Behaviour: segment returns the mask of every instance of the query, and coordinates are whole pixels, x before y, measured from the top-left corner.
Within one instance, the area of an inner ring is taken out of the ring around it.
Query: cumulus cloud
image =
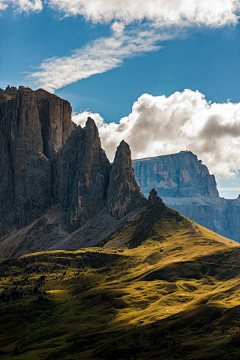
[[[185,90],[182,92],[176,92],[168,97],[164,96],[153,96],[148,94],[144,94],[133,104],[132,111],[128,116],[121,119],[119,123],[105,123],[100,114],[92,114],[98,126],[103,148],[104,148],[110,160],[113,160],[115,151],[120,141],[124,139],[130,145],[133,159],[139,158],[170,154],[185,150],[189,150],[198,156],[209,169],[213,173],[219,177],[232,177],[240,168],[240,103],[214,103],[208,102],[203,94],[198,91]],[[90,112],[85,112],[78,114],[74,114],[73,121],[83,126],[86,120],[87,116],[92,116]]]
[[[111,69],[115,68],[121,65],[124,59],[160,49],[159,41],[169,39],[175,35],[162,32],[158,34],[154,29],[136,30],[132,30],[122,34],[123,28],[119,25],[114,27],[114,32],[112,37],[103,37],[95,41],[76,51],[70,56],[59,58],[53,58],[45,60],[41,65],[39,71],[31,73],[28,77],[37,87],[41,87],[51,92],[64,86],[95,74],[99,74]]]

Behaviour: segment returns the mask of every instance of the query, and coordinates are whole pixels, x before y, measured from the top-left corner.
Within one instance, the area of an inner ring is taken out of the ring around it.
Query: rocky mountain
[[[0,96],[0,180],[1,184],[0,193],[0,236],[9,233],[14,227],[20,228],[29,224],[44,213],[54,203],[53,192],[53,167],[52,161],[60,148],[61,148],[75,126],[71,120],[71,107],[68,102],[57,97],[42,90],[34,91],[30,89],[22,87],[18,90],[8,87]]]
[[[230,200],[220,198],[218,192],[214,175],[210,175],[206,166],[190,151],[183,151],[176,154],[136,160],[132,160],[136,178],[144,195],[147,196],[153,187],[157,190],[159,196],[162,197],[165,203],[172,208],[178,211],[190,219],[214,231],[221,235],[240,242],[240,199]]]
[[[133,165],[136,178],[141,188],[142,192],[146,195],[148,195],[152,188],[155,188],[160,196],[165,197],[192,197],[199,195],[217,198],[219,196],[214,175],[210,175],[206,166],[202,164],[201,160],[198,160],[196,155],[189,151],[181,151],[180,153],[176,154],[143,159],[133,160]]]
[[[131,159],[131,153],[128,145],[122,142],[117,150],[114,162],[110,164],[101,146],[98,130],[93,120],[89,118],[84,128],[75,125],[71,120],[71,107],[68,102],[41,89],[35,91],[22,87],[18,89],[9,87],[0,91],[0,180],[1,184],[0,193],[0,257],[8,257],[38,250],[44,250],[65,239],[73,232],[77,231],[90,221],[96,218],[99,227],[99,216],[105,217],[103,228],[99,233],[109,230],[109,224],[114,224],[132,211],[146,204],[147,200],[142,194],[140,188],[135,179]],[[81,242],[87,237],[80,231],[77,243]],[[89,237],[97,242],[98,238],[96,234]]]

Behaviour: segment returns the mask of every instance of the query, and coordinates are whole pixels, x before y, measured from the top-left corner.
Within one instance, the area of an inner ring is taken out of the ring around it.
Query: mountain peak
[[[87,118],[86,127],[89,128],[96,128],[97,127],[94,120],[90,117]]]
[[[114,163],[113,161],[110,177],[110,181],[108,191],[108,207],[111,214],[116,218],[120,218],[136,208],[145,205],[147,200],[146,199],[141,192],[140,188],[136,181],[134,174],[134,171],[132,167],[131,152],[128,144],[123,140],[118,147],[115,156]]]

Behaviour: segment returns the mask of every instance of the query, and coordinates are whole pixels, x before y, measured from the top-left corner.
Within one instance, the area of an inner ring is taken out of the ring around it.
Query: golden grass
[[[239,355],[238,341],[240,328],[240,279],[239,244],[224,238],[200,226],[194,224],[170,209],[166,208],[155,213],[139,214],[99,247],[72,252],[66,251],[46,252],[26,255],[18,259],[10,261],[0,266],[0,291],[13,287],[24,289],[34,287],[41,276],[46,276],[44,284],[39,288],[43,294],[26,295],[23,299],[0,304],[0,357],[7,359],[15,352],[14,358],[19,359],[181,359],[204,359],[225,358],[237,359]]]

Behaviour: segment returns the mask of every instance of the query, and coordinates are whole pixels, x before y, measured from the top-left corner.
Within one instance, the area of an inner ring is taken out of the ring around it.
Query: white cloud
[[[115,30],[113,36],[108,38],[100,38],[80,49],[75,51],[71,56],[60,58],[53,58],[45,60],[40,66],[40,70],[32,73],[27,77],[34,82],[35,86],[43,88],[51,92],[64,86],[95,74],[99,74],[120,66],[125,58],[133,57],[137,55],[142,54],[160,49],[162,47],[157,43],[161,40],[169,39],[172,35],[164,33],[157,33],[154,29],[142,31],[128,31],[126,34],[124,33],[119,36],[119,31]]]
[[[229,24],[236,24],[238,20],[238,13],[240,9],[240,0],[147,0],[67,0],[46,0],[47,5],[67,15],[81,15],[94,22],[112,22],[111,27],[113,34],[110,38],[100,38],[82,48],[77,50],[69,57],[44,59],[38,71],[31,73],[29,77],[37,87],[41,87],[51,92],[62,87],[92,75],[102,73],[122,65],[124,59],[159,49],[159,41],[179,36],[181,29],[196,26],[204,26],[217,27]],[[40,6],[41,0],[32,1],[28,0],[1,0],[5,4],[11,1],[15,5],[19,4],[22,10],[28,9],[34,11],[33,4],[37,4],[36,9]],[[129,29],[127,25],[138,21],[138,29],[134,31]],[[147,20],[144,25],[141,20]]]
[[[61,11],[68,15],[82,15],[86,18],[94,22],[109,22],[113,20],[120,20],[126,23],[130,23],[134,21],[140,21],[144,19],[154,21],[166,26],[179,25],[189,26],[194,24],[198,25],[215,26],[222,26],[231,23],[237,23],[237,12],[240,9],[239,0],[150,0],[73,0],[49,0],[48,3],[51,7]]]
[[[234,176],[236,171],[240,169],[240,103],[235,104],[230,102],[226,103],[211,103],[206,100],[204,95],[197,91],[185,90],[181,93],[177,92],[168,97],[164,96],[153,96],[148,94],[144,94],[133,104],[132,111],[128,116],[121,119],[119,124],[115,123],[106,124],[99,114],[94,114],[92,118],[97,119],[102,145],[110,159],[113,160],[114,154],[117,146],[123,139],[128,142],[131,148],[133,158],[139,158],[170,154],[184,150],[189,150],[198,156],[214,175],[225,177]],[[89,112],[72,116],[74,121],[78,124],[78,119],[81,119],[80,124],[84,126],[87,116],[91,116]]]
[[[42,10],[43,8],[43,4],[41,0],[0,0],[0,11],[3,10],[7,9],[10,6],[12,6],[16,13],[17,12],[38,12]]]
[[[112,30],[116,33],[114,34],[119,36],[122,35],[122,34],[124,30],[125,26],[123,22],[117,22],[115,21],[112,25],[112,27],[111,25]]]
[[[110,23],[114,35],[108,38],[100,38],[80,49],[74,51],[72,55],[59,58],[55,57],[43,60],[38,71],[31,73],[29,77],[37,87],[42,87],[51,92],[62,87],[95,74],[100,74],[121,65],[126,58],[159,49],[159,41],[163,41],[169,33],[168,38],[179,36],[180,29],[200,26],[219,27],[229,24],[237,24],[239,18],[240,0],[119,0],[44,0],[0,0],[0,11],[11,5],[17,11],[41,11],[44,5],[52,8],[67,16],[79,15],[95,23],[100,22]],[[137,23],[138,31],[129,31],[128,25]]]
[[[161,26],[190,26],[195,25],[214,26],[222,26],[228,24],[236,24],[237,20],[237,14],[240,8],[239,0],[146,0],[68,0],[48,0],[44,1],[38,0],[0,0],[0,10],[4,10],[9,5],[11,5],[20,11],[39,11],[43,8],[43,4],[63,13],[67,16],[78,15],[84,16],[85,18],[94,22],[110,22],[113,20],[119,20],[128,24],[136,21],[149,20],[154,22]]]

